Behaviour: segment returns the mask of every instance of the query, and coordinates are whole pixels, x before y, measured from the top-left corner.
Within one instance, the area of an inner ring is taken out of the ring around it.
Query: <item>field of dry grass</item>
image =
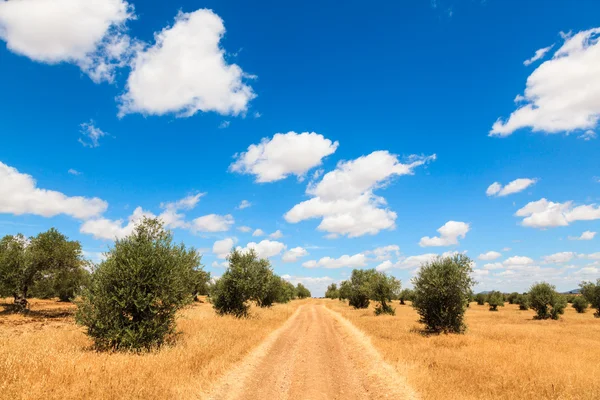
[[[340,313],[371,337],[373,343],[387,361],[395,367],[424,399],[600,399],[600,319],[593,318],[593,310],[578,315],[570,305],[560,321],[533,321],[533,311],[519,311],[517,306],[507,305],[496,312],[490,312],[486,306],[478,306],[473,302],[466,315],[468,330],[465,335],[446,335],[425,337],[420,332],[417,313],[409,306],[401,306],[395,301],[396,316],[374,316],[372,308],[368,310],[354,310],[346,304],[335,300],[321,300],[330,308]]]
[[[0,299],[0,399],[173,399],[194,399],[221,375],[242,358],[271,332],[284,323],[304,301],[295,301],[286,305],[277,305],[268,310],[252,309],[253,318],[240,320],[230,317],[217,317],[210,304],[196,304],[183,311],[178,322],[178,328],[182,332],[175,346],[164,348],[156,353],[143,355],[98,353],[89,349],[91,343],[82,329],[74,324],[73,317],[74,305],[51,301],[33,300],[30,315],[26,316],[3,313]]]

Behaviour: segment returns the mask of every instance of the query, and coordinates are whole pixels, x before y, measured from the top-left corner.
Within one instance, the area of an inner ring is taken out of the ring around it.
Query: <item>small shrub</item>
[[[529,289],[530,305],[536,312],[536,319],[552,319],[557,320],[564,312],[566,305],[566,298],[555,291],[555,286],[554,286],[544,282],[535,284]]]
[[[520,311],[521,310],[529,310],[530,306],[530,302],[529,297],[527,294],[521,294],[517,297],[516,302],[517,305],[518,303]]]
[[[573,308],[579,313],[585,313],[586,309],[587,309],[589,304],[587,300],[582,296],[578,296],[573,299],[572,304]]]
[[[519,295],[519,293],[515,292],[513,292],[508,295],[507,300],[511,305],[513,304],[517,304],[517,300]]]
[[[430,332],[461,333],[465,331],[464,316],[466,305],[472,292],[472,287],[475,283],[471,277],[472,271],[472,261],[466,256],[461,254],[451,257],[440,257],[423,265],[418,274],[412,281],[414,286],[414,293],[413,306],[419,313],[421,322],[426,325],[426,330]]]
[[[498,311],[498,306],[500,306],[504,307],[504,298],[503,294],[497,291],[494,291],[489,294],[488,299],[488,304],[490,308],[490,311]]]
[[[581,289],[582,296],[590,303],[592,308],[596,309],[595,317],[600,317],[600,279],[598,279],[596,283],[590,282],[584,282],[580,285]]]

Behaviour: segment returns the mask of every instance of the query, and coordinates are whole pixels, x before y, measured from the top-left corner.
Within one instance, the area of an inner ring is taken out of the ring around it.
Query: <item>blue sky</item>
[[[418,0],[399,2],[302,2],[287,6],[276,2],[192,1],[178,2],[99,0],[93,4],[76,0],[0,0],[0,234],[36,234],[53,226],[81,242],[88,256],[97,262],[116,236],[126,235],[140,215],[161,215],[178,240],[202,250],[205,267],[216,277],[223,273],[223,252],[232,246],[254,247],[270,259],[277,273],[295,282],[303,282],[319,296],[327,284],[345,279],[353,268],[378,268],[399,277],[407,287],[420,262],[442,253],[465,252],[476,262],[477,290],[524,290],[534,281],[547,280],[563,291],[600,276],[599,229],[600,214],[599,147],[596,132],[600,110],[600,4],[594,1]]]

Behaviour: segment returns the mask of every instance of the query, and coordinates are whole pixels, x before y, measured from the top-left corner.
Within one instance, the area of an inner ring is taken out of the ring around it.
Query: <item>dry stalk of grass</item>
[[[572,399],[585,400],[600,399],[600,319],[594,318],[592,312],[578,315],[572,307],[567,307],[565,314],[560,321],[535,321],[533,311],[519,311],[517,305],[508,305],[497,312],[488,312],[488,306],[478,306],[473,302],[465,315],[468,329],[465,335],[422,336],[416,311],[409,305],[401,306],[395,301],[396,316],[374,316],[372,307],[367,310],[356,310],[337,300],[323,300],[328,307],[340,313],[372,338],[372,342],[388,362],[396,367],[399,372],[407,377],[409,382],[420,394],[423,399]]]
[[[72,316],[74,309],[72,305],[53,301],[33,300],[29,316],[4,314],[0,312],[0,399],[187,399],[198,398],[198,394],[206,389],[288,318],[303,301],[297,301],[284,305],[277,305],[270,309],[252,308],[252,317],[248,319],[239,319],[217,316],[209,303],[195,304],[179,313],[178,328],[181,332],[176,344],[153,353],[141,355],[117,353],[112,354],[96,352],[90,349],[91,342],[82,328],[75,325]]]

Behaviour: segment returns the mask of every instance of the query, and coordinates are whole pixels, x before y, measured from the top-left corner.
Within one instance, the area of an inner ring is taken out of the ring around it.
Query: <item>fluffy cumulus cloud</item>
[[[251,229],[253,228],[246,226],[239,226],[237,229],[242,232],[247,233],[253,230]]]
[[[252,248],[256,253],[259,258],[268,258],[273,257],[279,254],[286,249],[286,244],[276,241],[264,240],[258,243],[252,242],[247,244],[244,248],[240,247],[237,248],[243,252],[246,252]]]
[[[395,245],[389,245],[387,246],[379,247],[375,249],[370,251],[366,251],[365,254],[375,256],[375,260],[378,261],[385,260],[391,258],[395,256],[396,258],[400,256],[400,250],[399,246]]]
[[[368,261],[366,255],[361,253],[350,256],[346,254],[338,258],[324,257],[318,260],[311,260],[303,263],[302,266],[306,268],[317,268],[321,267],[323,268],[334,269],[346,267],[351,268],[358,268],[366,266]]]
[[[569,262],[574,258],[577,256],[574,252],[560,252],[551,255],[545,256],[544,255],[543,259],[545,263],[558,264]]]
[[[220,259],[225,259],[234,247],[236,240],[235,238],[226,238],[222,240],[215,241],[212,248],[212,252]]]
[[[537,182],[537,179],[521,178],[513,181],[504,186],[502,186],[499,182],[495,182],[489,186],[486,192],[486,196],[499,196],[501,197],[520,192],[526,189]]]
[[[158,216],[164,223],[167,228],[190,228],[191,224],[185,221],[185,215],[178,212],[181,210],[191,210],[197,205],[200,199],[205,193],[196,193],[198,194],[188,196],[175,202],[162,203],[160,207],[165,210]]]
[[[191,13],[180,12],[175,19],[174,24],[155,34],[155,44],[138,50],[131,62],[132,70],[127,81],[126,91],[120,99],[120,114],[137,113],[156,115],[176,113],[182,116],[190,116],[200,111],[204,112],[213,111],[223,115],[238,115],[247,111],[249,102],[255,97],[254,90],[244,82],[249,76],[237,64],[228,64],[225,59],[225,51],[220,46],[220,42],[226,31],[222,19],[211,10],[201,9]]]
[[[586,231],[581,234],[581,235],[577,237],[573,237],[569,236],[569,240],[593,240],[597,233],[598,232]]]
[[[134,230],[136,225],[145,217],[149,218],[154,217],[154,214],[143,210],[141,207],[137,207],[127,221],[127,224],[123,219],[116,220],[112,220],[105,218],[97,218],[86,221],[81,225],[80,230],[81,233],[93,235],[97,239],[103,239],[108,240],[121,239],[131,234]]]
[[[289,263],[298,261],[301,258],[307,255],[309,255],[308,254],[307,250],[301,247],[295,247],[285,252],[282,257],[282,260]]]
[[[480,254],[478,258],[481,260],[488,261],[494,260],[499,258],[503,255],[502,254],[496,251],[491,251],[484,253]]]
[[[233,172],[255,175],[256,182],[262,183],[272,182],[284,179],[291,175],[296,175],[301,180],[309,170],[321,164],[323,158],[334,153],[337,149],[339,142],[334,142],[315,132],[307,133],[288,132],[275,134],[271,139],[265,138],[258,144],[253,144],[248,147],[247,151],[234,156],[236,160],[229,168]]]
[[[264,236],[265,234],[265,232],[261,229],[257,229],[253,232],[252,236],[257,237]]]
[[[571,200],[564,203],[555,203],[543,198],[535,202],[531,202],[516,212],[515,216],[523,217],[522,226],[537,228],[546,228],[562,226],[566,226],[575,221],[583,221],[596,220],[600,219],[600,206],[594,205],[596,204],[575,206]]]
[[[191,224],[191,228],[193,232],[206,232],[210,233],[219,232],[223,232],[228,231],[235,221],[232,215],[226,215],[211,214],[199,217],[192,220]]]
[[[275,239],[279,239],[279,238],[283,237],[283,233],[279,230],[276,230],[276,231],[270,234],[269,233],[269,238]]]
[[[535,263],[534,260],[528,257],[524,256],[514,256],[506,259],[503,263],[504,267],[531,265]]]
[[[115,69],[124,65],[132,46],[131,39],[125,34],[126,22],[134,18],[133,7],[123,0],[96,0],[92,1],[70,0],[14,0],[0,2],[0,38],[6,42],[8,49],[36,61],[52,64],[64,62],[76,64],[96,82],[113,80]]]
[[[382,230],[395,228],[396,213],[386,208],[386,203],[385,199],[374,194],[375,190],[385,187],[393,177],[398,176],[412,174],[415,168],[435,159],[435,155],[427,157],[421,156],[411,156],[407,163],[401,163],[396,156],[386,151],[377,151],[365,156],[360,157],[354,160],[339,162],[336,169],[324,175],[320,182],[309,184],[306,191],[312,198],[296,205],[284,215],[287,222],[294,223],[314,218],[322,218],[318,229],[334,235],[346,235],[350,237],[356,237],[368,234],[375,234]]]
[[[599,41],[600,27],[573,34],[563,34],[564,42],[561,47],[556,50],[551,59],[543,63],[528,77],[524,94],[515,99],[519,106],[507,120],[498,119],[490,131],[491,136],[507,136],[519,129],[528,127],[535,131],[551,133],[594,130],[597,126],[600,113],[600,45]]]
[[[401,257],[398,261],[394,262],[387,260],[383,262],[376,266],[376,270],[381,271],[385,271],[390,269],[413,270],[417,270],[420,266],[424,264],[432,261],[439,257],[450,257],[459,253],[451,250],[450,252],[445,252],[441,254],[433,253],[428,253],[419,255],[415,255],[407,257]]]
[[[446,246],[457,245],[459,237],[464,239],[471,226],[468,223],[456,221],[449,221],[437,230],[440,234],[440,236],[434,237],[425,237],[421,238],[419,245],[423,247]]]
[[[4,213],[17,215],[30,214],[46,217],[51,217],[61,214],[67,215],[79,219],[87,219],[99,216],[107,209],[108,203],[98,198],[91,198],[79,196],[69,196],[57,191],[38,188],[35,179],[31,176],[20,172],[16,169],[0,162],[0,213]]]
[[[247,200],[242,200],[237,208],[240,209],[244,209],[248,208],[252,206],[252,203]]]

